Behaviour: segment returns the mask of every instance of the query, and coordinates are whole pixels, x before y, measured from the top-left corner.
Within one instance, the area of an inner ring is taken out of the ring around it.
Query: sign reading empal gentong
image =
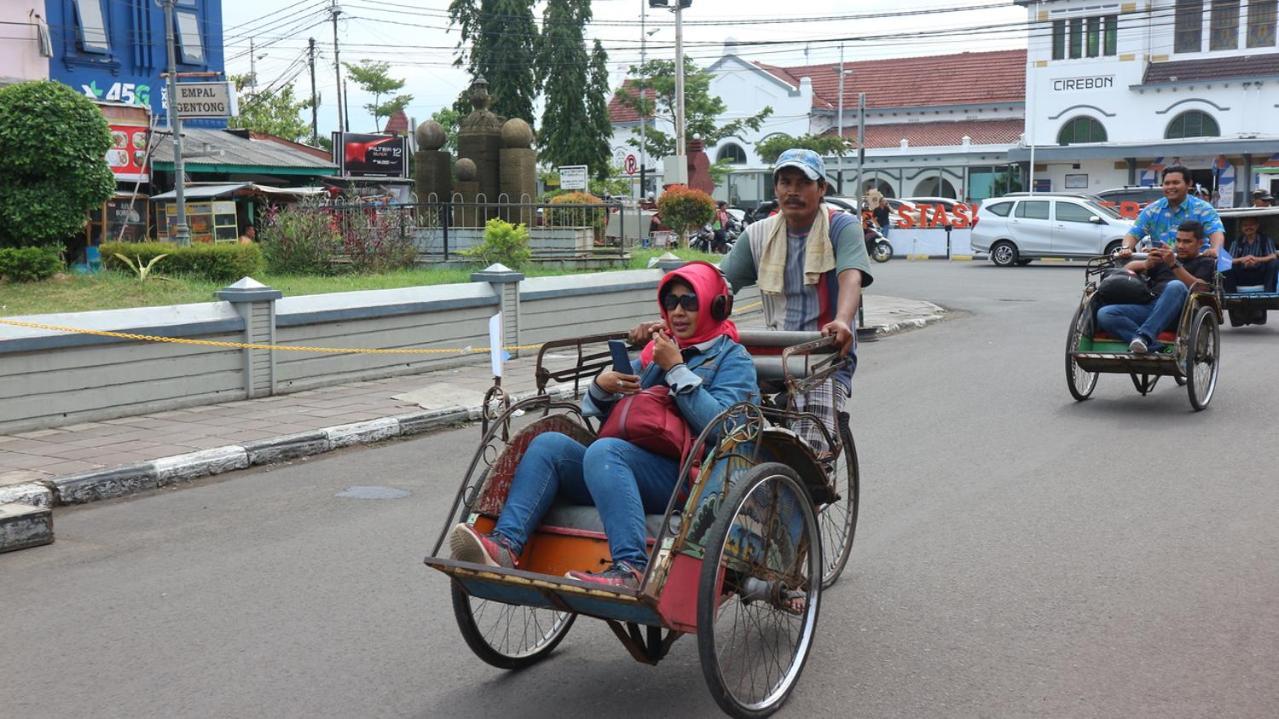
[[[236,115],[235,96],[229,82],[177,83],[177,113],[183,119],[223,119]]]

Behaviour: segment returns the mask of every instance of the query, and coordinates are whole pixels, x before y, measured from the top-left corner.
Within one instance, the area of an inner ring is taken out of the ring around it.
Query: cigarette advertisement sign
[[[351,177],[407,177],[407,138],[400,136],[373,134],[362,134],[333,132],[333,144],[340,175]]]

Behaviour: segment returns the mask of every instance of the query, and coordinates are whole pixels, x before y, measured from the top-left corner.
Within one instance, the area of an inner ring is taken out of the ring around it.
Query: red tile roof
[[[859,92],[867,93],[867,108],[982,104],[1004,102],[1025,102],[1026,50],[1006,50],[933,56],[844,62],[844,69],[852,72],[845,77],[844,108],[856,107]],[[834,109],[838,100],[838,63],[781,68],[756,62],[756,65],[791,85],[798,86],[801,77],[811,77],[814,92],[813,107]]]
[[[1142,84],[1197,81],[1237,77],[1244,78],[1279,75],[1279,54],[1265,54],[1263,55],[1243,55],[1219,58],[1151,63],[1145,71]]]
[[[624,93],[633,96],[637,94],[632,80],[626,80],[622,88],[618,90],[610,100],[608,108],[612,123],[638,122],[640,118],[638,113],[629,105],[623,103],[619,97]],[[644,98],[651,100],[655,97],[654,91],[650,89],[644,91]]]
[[[1012,144],[1017,142],[1024,130],[1024,121],[1020,119],[994,120],[879,124],[866,126],[865,143],[867,148],[889,148],[898,147],[902,139],[906,139],[911,147],[928,146],[961,146],[963,136],[968,135],[972,145]],[[843,134],[855,143],[857,132],[856,126],[846,127]]]
[[[856,108],[858,92],[866,92],[868,108],[963,105],[1011,102],[1024,103],[1025,93],[1026,50],[1007,50],[984,52],[967,52],[949,55],[845,62],[844,69],[853,71],[845,79],[844,108]],[[798,87],[801,77],[811,77],[814,94],[812,107],[822,109],[834,109],[838,99],[838,63],[789,67],[781,67],[755,62],[757,66],[790,85]],[[623,105],[615,93],[608,106],[613,123],[636,122],[640,118],[629,106]],[[619,92],[631,92],[631,81],[627,81]]]
[[[409,131],[409,121],[406,113],[402,110],[396,110],[388,119],[385,127],[382,131],[388,134],[403,135],[407,135]]]

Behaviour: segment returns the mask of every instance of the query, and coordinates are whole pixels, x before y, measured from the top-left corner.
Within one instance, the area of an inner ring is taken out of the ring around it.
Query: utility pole
[[[255,51],[254,38],[250,37],[250,87],[255,95],[257,86],[256,79],[256,56]]]
[[[174,10],[175,0],[156,0],[162,3],[166,33],[168,105],[166,115],[173,138],[175,183],[176,223],[170,235],[178,246],[188,246],[190,242],[190,234],[186,219],[184,180],[185,173],[182,146],[182,123],[177,111],[177,82],[174,28]]]
[[[682,38],[682,9],[687,1],[691,4],[691,0],[675,0],[675,56],[676,72],[675,76],[676,110],[675,120],[676,124],[676,157],[686,157],[684,90],[684,62]]]
[[[640,172],[639,199],[642,200],[645,196],[646,174],[646,113],[640,112],[641,139],[640,148]],[[646,11],[648,0],[640,0],[641,4],[641,51],[640,56],[641,80],[644,80],[644,71],[646,60]],[[640,97],[640,105],[643,106],[644,98],[643,90],[641,88]]]
[[[866,108],[866,92],[858,92],[858,131],[857,136],[858,148],[857,177],[858,189],[857,196],[860,197],[863,192],[862,188],[864,185],[863,177],[865,154],[865,130]]]
[[[342,11],[336,0],[331,0],[330,10],[333,28],[334,60],[334,64],[336,75],[338,102],[338,117],[337,121],[340,132],[348,129],[344,121],[343,111],[346,100],[344,96],[339,51],[338,28],[338,18]]]
[[[840,44],[840,58],[838,68],[838,89],[837,112],[837,137],[843,142],[843,118],[845,71],[844,64],[844,46],[842,42]],[[839,170],[837,174],[838,192],[842,197],[844,193],[843,178],[843,167],[844,163],[843,154],[839,155]]]
[[[343,95],[345,99],[343,105],[344,116],[343,119],[343,127],[344,131],[349,131],[350,124],[349,113],[349,87],[344,80],[343,89]]]
[[[308,59],[311,89],[312,128],[312,145],[318,145],[318,103],[316,87],[315,62],[316,52],[316,42],[315,38],[311,37],[308,43]]]

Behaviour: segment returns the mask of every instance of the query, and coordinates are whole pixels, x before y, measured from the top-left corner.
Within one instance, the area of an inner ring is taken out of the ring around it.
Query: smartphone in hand
[[[612,369],[617,372],[629,375],[633,374],[633,368],[625,342],[621,340],[610,340],[608,342],[613,364]]]

